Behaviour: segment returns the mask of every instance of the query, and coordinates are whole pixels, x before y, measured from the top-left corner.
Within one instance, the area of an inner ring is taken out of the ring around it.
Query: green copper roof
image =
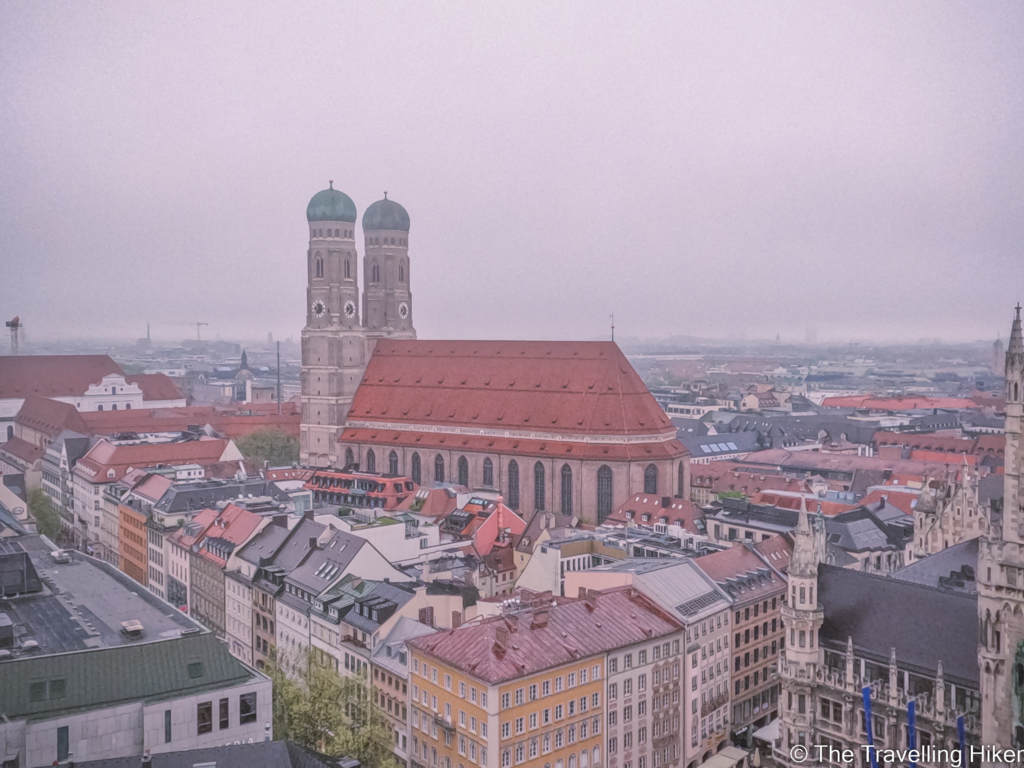
[[[410,231],[410,220],[407,211],[399,204],[387,198],[385,192],[385,198],[370,205],[363,215],[362,224],[364,231],[385,230]]]
[[[338,190],[334,190],[332,181],[330,188],[322,191],[313,196],[307,207],[307,220],[311,222],[316,221],[337,221],[355,223],[357,216],[355,204],[346,194]]]

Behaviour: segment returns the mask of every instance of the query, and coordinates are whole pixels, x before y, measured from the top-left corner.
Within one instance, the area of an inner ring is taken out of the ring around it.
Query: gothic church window
[[[316,278],[323,278],[324,274],[323,269],[323,263],[322,259],[318,256],[316,260],[316,264],[315,275]]]
[[[644,475],[644,492],[648,494],[656,494],[658,491],[658,472],[656,466],[651,464],[646,467]]]
[[[513,460],[509,463],[508,470],[508,487],[507,491],[508,503],[511,509],[516,510],[520,507],[519,492],[519,469],[517,461]]]
[[[412,466],[412,479],[414,483],[418,485],[422,484],[421,477],[421,460],[418,453],[414,453],[411,460]]]
[[[536,510],[545,510],[545,472],[543,464],[539,461],[535,463],[534,472],[534,505]]]
[[[376,459],[374,451],[372,449],[368,449],[366,456],[366,471],[371,472],[376,472]]]
[[[483,465],[483,485],[489,488],[494,486],[493,463],[490,458],[485,458]]]
[[[380,283],[380,268],[378,263],[374,262],[372,266],[372,282],[376,283]]]
[[[392,475],[397,475],[399,472],[399,465],[397,453],[393,450],[389,453],[389,473]]]
[[[444,459],[439,453],[435,459],[434,476],[435,482],[444,482],[445,476],[445,472]]]
[[[399,282],[404,284],[405,280],[405,269],[404,264],[400,263],[399,266]]]
[[[335,229],[335,238],[340,237],[340,231],[339,229]]]
[[[458,460],[458,481],[460,485],[467,486],[469,485],[469,472],[468,461],[463,455]]]
[[[345,466],[348,467],[354,464],[354,454],[352,448],[346,448],[345,453]]]
[[[603,465],[598,469],[597,476],[597,504],[598,524],[603,523],[612,512],[613,495],[612,494],[613,486],[612,471],[607,465]]]
[[[347,280],[351,277],[350,264],[350,260],[346,257],[344,268],[344,275]]]
[[[572,512],[572,471],[568,464],[563,464],[561,471],[561,513],[569,516]]]

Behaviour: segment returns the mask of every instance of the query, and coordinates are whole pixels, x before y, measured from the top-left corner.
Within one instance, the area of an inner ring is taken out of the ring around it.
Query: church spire
[[[1024,337],[1022,337],[1021,310],[1021,306],[1019,303],[1015,308],[1015,317],[1013,322],[1010,336],[1007,347],[1007,354],[1019,354],[1024,353]]]

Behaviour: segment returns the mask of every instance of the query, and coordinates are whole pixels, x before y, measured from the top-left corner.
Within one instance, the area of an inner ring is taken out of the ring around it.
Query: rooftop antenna
[[[611,324],[611,339],[614,343],[615,336],[614,335],[615,326],[614,325],[614,314],[610,314]]]
[[[200,327],[203,326],[207,326],[210,324],[206,322],[197,322],[195,323],[197,330],[197,341],[201,340],[200,335]]]
[[[6,327],[10,328],[11,340],[11,355],[19,355],[19,333],[22,326],[20,319],[21,318],[17,316],[10,321],[6,322]]]
[[[277,409],[278,415],[281,415],[282,410],[281,403],[281,383],[280,360],[280,341],[276,342],[277,354]]]
[[[329,181],[330,189],[333,189],[333,179],[332,179],[330,180]]]

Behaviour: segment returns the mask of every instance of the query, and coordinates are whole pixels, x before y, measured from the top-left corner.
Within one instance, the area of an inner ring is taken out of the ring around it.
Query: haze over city
[[[297,336],[303,324],[307,200],[330,181],[352,197],[360,214],[386,190],[409,211],[420,338],[606,338],[612,312],[620,335],[803,339],[809,327],[822,339],[995,339],[1021,289],[1003,276],[1020,272],[1024,191],[1021,145],[1024,12],[1017,3],[859,3],[846,7],[811,4],[515,4],[507,6],[313,3],[295,6],[5,3],[0,10],[0,244],[3,254],[0,302],[5,320],[19,314],[30,338],[125,335],[175,339],[194,335],[190,322],[209,321],[209,336]]]

